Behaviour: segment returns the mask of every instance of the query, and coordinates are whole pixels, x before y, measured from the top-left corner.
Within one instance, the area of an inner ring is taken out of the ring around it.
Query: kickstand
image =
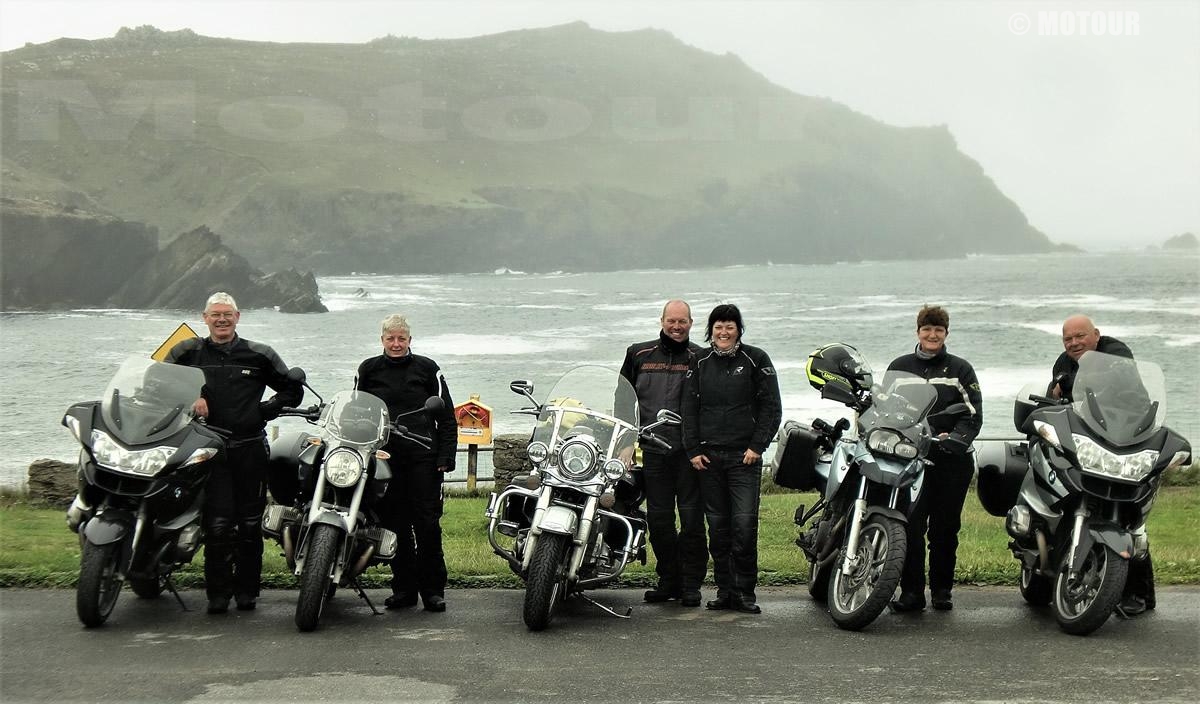
[[[633,609],[632,607],[626,607],[626,610],[624,614],[619,613],[613,609],[596,601],[582,593],[578,593],[578,596],[601,610],[619,618],[629,619]]]
[[[190,611],[182,599],[177,590],[171,575],[167,574],[164,579],[164,583],[166,587],[175,598],[184,612]]]
[[[383,612],[378,610],[363,589],[359,580],[355,579],[352,584],[358,595],[361,598],[368,604],[374,615],[378,616],[383,614]]]

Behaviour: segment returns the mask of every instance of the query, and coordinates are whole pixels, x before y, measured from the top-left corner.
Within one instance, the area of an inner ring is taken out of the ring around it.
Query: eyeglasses
[[[211,319],[228,319],[233,320],[236,316],[238,312],[234,311],[232,312],[208,312],[204,313],[204,317]]]

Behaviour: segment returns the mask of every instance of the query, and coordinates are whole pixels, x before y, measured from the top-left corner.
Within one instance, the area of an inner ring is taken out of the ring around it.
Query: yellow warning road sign
[[[199,336],[188,324],[182,323],[176,329],[151,355],[152,359],[160,362],[164,361],[167,355],[172,348],[181,341]]]

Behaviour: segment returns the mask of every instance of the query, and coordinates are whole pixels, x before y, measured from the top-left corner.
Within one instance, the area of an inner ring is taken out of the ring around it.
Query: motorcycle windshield
[[[1160,428],[1164,422],[1166,410],[1165,380],[1161,368],[1153,363],[1088,350],[1079,360],[1079,369],[1074,379],[1072,407],[1090,430],[1109,443],[1118,446],[1130,445],[1143,441]]]
[[[885,427],[895,430],[902,431],[917,426],[929,412],[937,397],[937,390],[927,380],[914,374],[896,371],[888,371],[881,381],[872,386],[872,406],[862,414],[860,422],[864,432],[877,427]]]
[[[388,414],[386,404],[376,396],[367,392],[354,390],[338,392],[332,399],[324,414],[324,424],[326,432],[334,438],[350,444],[362,445],[382,444],[388,438]]]
[[[147,357],[132,356],[126,359],[108,384],[101,403],[102,417],[107,430],[126,445],[141,445],[161,440],[179,431],[192,420],[192,405],[200,398],[205,379],[199,368],[159,362]]]
[[[584,365],[572,369],[557,381],[545,397],[532,440],[545,443],[547,447],[553,449],[563,441],[579,435],[591,435],[601,449],[611,456],[623,446],[632,445],[635,439],[638,410],[636,395],[630,383],[615,370],[593,365]]]

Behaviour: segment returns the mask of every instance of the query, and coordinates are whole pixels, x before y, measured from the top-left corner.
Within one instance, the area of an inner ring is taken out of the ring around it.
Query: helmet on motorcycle
[[[822,397],[849,405],[856,402],[861,392],[870,390],[873,382],[872,371],[863,357],[854,347],[839,342],[819,348],[809,355],[806,365],[807,378],[811,386],[820,392]]]

